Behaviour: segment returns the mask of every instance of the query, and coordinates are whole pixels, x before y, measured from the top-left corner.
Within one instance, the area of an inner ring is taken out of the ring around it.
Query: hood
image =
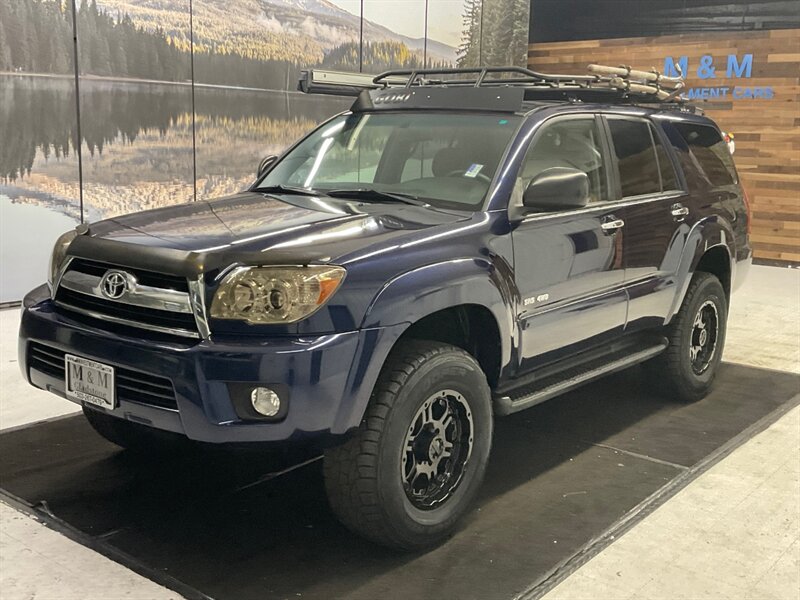
[[[346,262],[347,256],[357,251],[362,255],[364,249],[398,242],[396,238],[412,236],[427,229],[468,219],[469,215],[403,204],[366,203],[322,196],[276,195],[257,192],[244,192],[236,195],[211,201],[196,202],[117,217],[91,225],[88,234],[77,238],[70,247],[70,254],[147,268],[169,268],[174,272],[186,271],[187,264],[177,269],[178,263],[194,263],[188,270],[193,272],[204,271],[237,263],[286,264],[305,264],[311,262]]]

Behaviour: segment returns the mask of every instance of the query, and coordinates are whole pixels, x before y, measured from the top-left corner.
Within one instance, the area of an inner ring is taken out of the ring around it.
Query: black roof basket
[[[417,85],[461,85],[471,87],[483,87],[495,85],[529,85],[546,83],[552,86],[561,83],[576,84],[595,80],[595,76],[584,76],[545,74],[539,73],[522,67],[512,66],[494,67],[456,68],[399,70],[393,70],[382,73],[373,78],[373,83],[382,84],[402,77],[406,79],[405,88]],[[461,77],[448,79],[434,78],[434,76],[456,75]],[[509,75],[512,77],[487,77],[490,75]],[[465,77],[471,75],[475,77]]]
[[[683,77],[667,77],[655,70],[647,71],[635,70],[628,66],[616,67],[592,64],[588,68],[590,75],[547,74],[516,66],[460,68],[391,70],[377,75],[311,69],[302,72],[298,89],[306,93],[357,96],[363,91],[389,88],[444,87],[484,88],[491,87],[523,88],[525,100],[563,100],[641,104],[673,105],[686,109],[693,110],[680,95],[685,85]]]

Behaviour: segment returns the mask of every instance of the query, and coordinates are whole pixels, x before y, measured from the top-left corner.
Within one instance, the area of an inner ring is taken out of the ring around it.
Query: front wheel
[[[392,352],[382,371],[360,427],[344,445],[326,451],[324,463],[325,485],[332,508],[341,521],[354,532],[383,545],[410,550],[434,545],[452,533],[457,521],[467,509],[483,478],[491,445],[493,424],[489,388],[484,374],[475,359],[461,349],[442,343],[413,340],[402,344]]]
[[[680,309],[666,330],[669,345],[666,351],[645,365],[658,385],[663,387],[671,396],[686,402],[696,401],[704,397],[711,388],[721,360],[726,334],[727,312],[727,301],[723,287],[717,277],[709,273],[697,272],[692,279]]]

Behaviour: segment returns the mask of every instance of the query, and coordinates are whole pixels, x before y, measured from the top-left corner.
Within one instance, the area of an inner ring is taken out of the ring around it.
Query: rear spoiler
[[[391,86],[405,86],[408,82],[408,77],[382,77],[378,75],[316,69],[302,70],[298,83],[298,91],[309,94],[316,94],[357,97],[364,90],[380,89]],[[376,83],[377,78],[381,78],[380,82]]]

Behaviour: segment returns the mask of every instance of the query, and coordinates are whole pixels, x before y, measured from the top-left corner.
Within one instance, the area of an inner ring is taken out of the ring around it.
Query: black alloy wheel
[[[728,303],[724,289],[716,275],[697,271],[692,278],[680,308],[664,331],[669,344],[665,351],[644,365],[649,377],[668,397],[686,402],[693,402],[706,396],[710,389],[716,376],[721,359],[725,341]]]
[[[359,428],[343,445],[326,450],[324,462],[325,486],[332,509],[343,524],[356,533],[382,545],[407,550],[421,549],[437,544],[453,533],[458,520],[467,510],[483,479],[491,446],[493,419],[489,386],[478,362],[464,350],[444,343],[420,340],[406,340],[398,343],[384,365]]]
[[[403,447],[402,475],[405,492],[412,504],[419,509],[427,510],[447,500],[459,484],[464,474],[471,454],[473,442],[473,424],[471,411],[463,395],[454,390],[444,389],[430,396],[420,408],[413,419]]]
[[[689,354],[693,370],[696,375],[700,375],[707,370],[712,363],[716,351],[717,341],[719,334],[719,315],[715,303],[707,299],[700,307],[693,322],[689,348]]]

